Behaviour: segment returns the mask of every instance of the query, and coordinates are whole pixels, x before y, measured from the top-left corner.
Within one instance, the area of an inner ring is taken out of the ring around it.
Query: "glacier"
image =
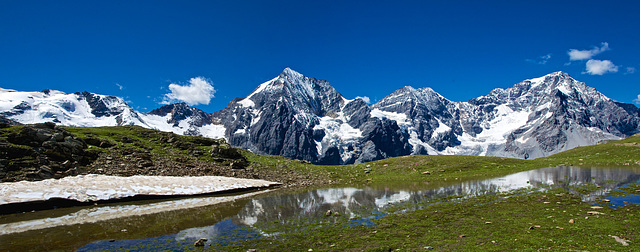
[[[58,91],[22,92],[0,88],[0,120],[26,124],[51,121],[61,125],[88,127],[126,125],[134,125],[187,135],[199,135],[212,138],[224,138],[233,146],[246,149],[258,154],[280,155],[285,157],[329,165],[359,163],[403,155],[476,155],[521,158],[534,158],[546,156],[580,146],[591,145],[607,140],[620,139],[640,132],[640,111],[635,105],[616,102],[564,72],[555,72],[539,77],[527,79],[508,88],[496,88],[486,95],[460,102],[450,101],[430,88],[402,87],[374,104],[369,105],[359,98],[351,100],[345,98],[325,80],[319,80],[286,68],[280,75],[257,86],[247,97],[233,99],[226,108],[210,114],[182,103],[166,105],[147,113],[136,112],[120,97],[100,95],[87,92],[68,94]]]

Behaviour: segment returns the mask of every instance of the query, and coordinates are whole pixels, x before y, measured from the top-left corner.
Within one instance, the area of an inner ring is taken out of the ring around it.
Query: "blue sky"
[[[403,86],[430,87],[452,101],[463,101],[486,94],[495,87],[507,88],[520,81],[562,70],[618,102],[635,103],[640,97],[640,17],[640,1],[333,1],[52,1],[0,1],[0,87],[25,91],[37,91],[49,88],[69,93],[83,91],[123,97],[136,109],[146,111],[159,107],[165,102],[186,101],[207,112],[221,110],[233,98],[246,96],[260,84],[278,75],[284,68],[289,67],[307,76],[327,80],[348,99],[366,95],[373,103]],[[186,98],[196,88],[196,93]]]

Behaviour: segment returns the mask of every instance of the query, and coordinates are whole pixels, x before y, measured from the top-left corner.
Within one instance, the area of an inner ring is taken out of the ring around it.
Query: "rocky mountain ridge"
[[[345,164],[366,162],[390,157],[414,154],[444,154],[483,155],[523,158],[534,158],[548,155],[579,146],[595,144],[602,140],[617,139],[640,132],[640,111],[635,105],[616,102],[563,72],[556,72],[537,78],[525,80],[507,89],[496,88],[488,94],[465,102],[452,102],[430,88],[402,87],[371,106],[360,99],[347,100],[326,81],[307,77],[288,68],[275,78],[259,85],[248,97],[233,99],[225,109],[210,114],[182,103],[167,105],[147,113],[136,112],[120,98],[93,94],[87,92],[71,94],[48,90],[40,92],[22,92],[0,89],[0,116],[5,120],[23,123],[35,123],[49,121],[68,126],[92,126],[135,125],[187,135],[200,135],[213,138],[224,138],[234,146],[250,150],[255,153],[277,155],[324,164]]]

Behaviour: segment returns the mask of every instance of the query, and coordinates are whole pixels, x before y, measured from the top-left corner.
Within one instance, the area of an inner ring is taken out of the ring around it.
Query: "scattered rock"
[[[425,246],[424,249],[428,250],[432,250],[434,248],[431,246]]]
[[[327,217],[332,215],[332,211],[331,210],[327,210],[327,213],[326,211],[325,216],[327,216]]]
[[[591,209],[603,209],[603,207],[599,206],[591,206]]]
[[[617,236],[615,236],[609,235],[609,237],[615,238],[616,242],[620,243],[624,246],[629,246],[629,244],[630,240],[628,240],[621,238]]]
[[[587,212],[587,214],[594,215],[605,215],[605,214],[600,212],[594,211],[591,211]]]
[[[430,175],[431,174],[430,171],[425,171],[421,173],[424,175]]]
[[[207,240],[208,242],[208,239],[206,238],[202,238],[198,240],[194,243],[194,246],[200,247],[205,246]]]
[[[574,219],[570,219],[569,222],[570,224],[574,224],[575,222],[575,220]]]
[[[492,224],[492,222],[487,222],[489,221],[485,222],[485,224]]]

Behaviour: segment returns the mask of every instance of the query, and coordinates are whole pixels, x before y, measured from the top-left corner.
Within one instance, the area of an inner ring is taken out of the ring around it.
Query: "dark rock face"
[[[1,174],[4,182],[8,172],[14,172],[23,173],[26,177],[22,179],[36,180],[71,175],[75,175],[77,165],[86,165],[97,158],[96,154],[86,152],[87,145],[84,141],[52,123],[43,123],[34,125],[26,125],[17,133],[12,133],[8,135],[7,142],[0,142],[0,152],[4,154],[5,159],[0,160]]]
[[[343,111],[348,119],[347,123],[351,126],[355,128],[359,128],[371,118],[371,108],[361,99],[356,99],[351,102],[345,105]]]
[[[250,150],[255,153],[277,155],[323,164],[351,164],[410,154],[453,154],[535,158],[552,154],[579,146],[593,144],[605,140],[621,138],[640,132],[640,110],[635,105],[616,102],[562,72],[552,73],[542,77],[523,81],[508,88],[496,88],[486,95],[463,102],[451,102],[430,88],[402,87],[371,106],[361,99],[347,100],[326,81],[308,77],[287,68],[277,77],[260,85],[247,97],[233,99],[224,110],[209,114],[182,103],[164,106],[145,114],[138,114],[120,98],[83,92],[74,94],[78,100],[85,100],[91,108],[87,109],[84,103],[73,103],[67,98],[52,103],[56,109],[36,113],[42,120],[76,125],[69,113],[79,110],[88,111],[97,117],[115,117],[117,125],[133,124],[149,128],[169,127],[178,134],[219,136],[224,127],[224,137],[232,146]],[[11,124],[27,111],[39,111],[37,103],[27,100],[6,111],[0,112],[0,126]],[[54,96],[54,91],[45,90],[33,96]],[[52,148],[49,143],[42,147],[41,139],[31,139],[40,148]],[[34,136],[49,139],[54,136],[36,132]],[[155,116],[165,117],[166,122],[159,122]],[[108,146],[106,142],[98,142],[96,146]],[[34,118],[30,115],[23,118]]]
[[[463,129],[459,121],[459,116],[460,112],[455,103],[448,100],[429,88],[416,89],[412,87],[403,87],[384,98],[373,106],[373,107],[382,111],[397,113],[405,115],[410,125],[415,127],[416,138],[428,144],[437,150],[441,151],[448,147],[454,147],[460,144],[460,141],[456,138],[463,133]],[[415,148],[413,154],[426,154],[422,148]],[[440,127],[445,130],[437,131]]]
[[[154,110],[150,111],[148,114],[163,116],[171,115],[169,122],[171,124],[176,128],[180,122],[186,119],[191,119],[192,126],[197,127],[201,127],[212,123],[212,119],[211,115],[199,109],[188,106],[186,103],[175,103],[177,104],[166,105]]]
[[[281,75],[271,81],[261,85],[245,99],[238,98],[231,102],[227,108],[213,114],[214,119],[226,126],[226,136],[234,146],[249,149],[257,153],[272,154],[324,164],[344,164],[365,162],[390,157],[412,154],[442,153],[449,154],[484,155],[533,158],[551,154],[585,144],[594,144],[601,140],[628,136],[640,131],[640,110],[633,105],[615,102],[563,72],[553,73],[543,77],[524,81],[506,89],[495,89],[488,94],[465,102],[451,102],[429,88],[416,89],[411,87],[400,88],[372,106],[359,99],[347,101],[326,82],[306,77],[287,68]]]
[[[319,138],[323,132],[313,130],[313,126],[318,123],[317,117],[338,112],[343,101],[342,96],[325,81],[305,77],[289,69],[285,69],[276,79],[262,85],[248,97],[244,99],[235,99],[223,110],[212,114],[216,119],[226,127],[226,135],[232,145],[251,150],[257,153],[283,156],[295,159],[317,161],[318,155],[314,138]]]
[[[286,69],[278,77],[261,85],[245,99],[235,98],[224,110],[214,113],[213,117],[226,127],[226,136],[231,144],[261,154],[279,155],[294,159],[306,160],[315,163],[335,165],[374,160],[387,157],[411,154],[411,147],[408,143],[406,133],[401,130],[395,122],[370,117],[371,107],[360,99],[347,102],[328,82],[304,76],[290,69]],[[320,125],[322,118],[331,118],[339,125],[345,123],[351,127],[352,131],[359,130],[362,136],[342,145],[336,145],[332,140],[342,140],[334,136],[342,130],[337,128],[327,129]],[[360,146],[370,142],[366,150],[372,152],[361,154],[375,158],[359,158],[361,151]]]
[[[123,107],[116,107],[109,105],[116,103],[121,103],[118,97],[112,96],[102,96],[98,95],[85,91],[81,93],[76,93],[79,99],[85,99],[89,105],[92,109],[92,113],[97,117],[108,116],[116,116],[122,113],[124,109]]]
[[[364,147],[362,153],[358,158],[356,163],[361,163],[392,157],[402,156],[411,154],[411,147],[409,143],[407,134],[399,128],[396,122],[386,119],[372,118],[363,125],[362,132],[363,137],[362,142]]]

